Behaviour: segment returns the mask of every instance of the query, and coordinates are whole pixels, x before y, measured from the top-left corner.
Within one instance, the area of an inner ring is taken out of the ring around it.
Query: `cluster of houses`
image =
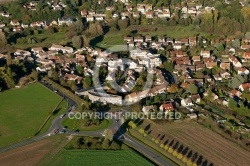
[[[161,49],[164,50],[167,45],[171,44],[174,50],[180,50],[184,47],[182,46],[188,46],[192,47],[196,46],[197,42],[197,37],[191,37],[187,38],[175,39],[168,37],[158,37],[157,41],[153,41],[152,38],[152,36],[148,35],[144,36],[130,37],[124,37],[124,41],[127,42],[128,46],[132,48],[135,47],[143,49],[151,48],[159,50]],[[206,42],[204,38],[204,43]]]
[[[169,6],[157,7],[153,7],[153,5],[151,4],[141,4],[139,3],[135,6],[132,5],[128,3],[125,3],[125,9],[124,11],[119,13],[120,12],[115,11],[115,10],[114,6],[110,6],[106,7],[105,11],[109,11],[111,14],[112,19],[120,18],[123,19],[134,17],[132,18],[138,18],[142,16],[148,19],[158,18],[165,19],[170,18],[174,16],[175,11],[180,11],[182,14],[181,18],[186,18],[189,16],[193,17],[197,16],[206,12],[210,12],[215,9],[213,8],[215,7],[204,7],[204,8],[200,5],[193,3],[187,4],[187,6],[182,6],[174,5],[174,7],[172,11],[171,11]],[[86,18],[87,21],[103,21],[103,20],[108,17],[104,14],[102,13],[97,13],[94,11],[81,10],[81,16]]]

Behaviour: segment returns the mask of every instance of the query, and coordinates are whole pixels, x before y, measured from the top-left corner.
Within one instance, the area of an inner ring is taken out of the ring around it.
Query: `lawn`
[[[72,119],[66,118],[68,119],[65,119],[62,123],[63,126],[67,126],[67,128],[72,129],[79,129],[81,131],[95,131],[105,129],[112,125],[112,120],[108,119],[104,119],[99,125],[91,125],[88,127],[84,126],[82,122],[81,124],[81,120]]]
[[[22,44],[14,44],[14,47],[21,49],[27,49],[33,47],[40,46],[44,46],[49,47],[52,43],[57,44],[59,44],[61,42],[66,42],[65,37],[65,33],[63,32],[59,32],[52,34],[45,33],[39,34],[35,34],[28,37],[31,38],[33,37],[36,38],[43,40],[42,41],[41,43],[27,44],[26,43]]]
[[[132,25],[134,26],[129,26],[129,27],[120,31],[114,32],[111,31],[106,34],[105,35],[102,39],[96,40],[96,41],[92,43],[96,45],[95,46],[103,48],[107,48],[111,47],[115,45],[119,45],[126,44],[123,39],[123,37],[130,33],[132,31],[137,31],[137,34],[146,35],[156,36],[159,35],[165,35],[169,37],[176,38],[180,38],[194,36],[198,34],[203,35],[207,35],[207,33],[200,32],[197,30],[192,26],[168,26],[150,25],[146,25],[148,26],[142,25]]]
[[[1,113],[0,120],[0,147],[6,146],[28,138],[32,137],[36,132],[61,99],[61,97],[52,92],[48,90],[39,83],[35,83],[19,89],[13,89],[0,93],[0,115]]]
[[[70,165],[74,166],[81,165],[86,165],[97,166],[101,165],[106,166],[112,165],[113,166],[134,166],[143,165],[145,166],[154,165],[148,161],[144,158],[135,152],[131,150],[118,150],[120,151],[104,150],[62,150],[52,159],[48,165],[52,165],[57,166],[65,165],[70,166]]]

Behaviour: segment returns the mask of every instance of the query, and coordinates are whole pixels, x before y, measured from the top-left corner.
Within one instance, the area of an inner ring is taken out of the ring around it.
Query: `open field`
[[[160,35],[165,35],[169,37],[176,38],[180,38],[185,37],[194,36],[198,34],[203,35],[208,35],[205,33],[199,32],[192,26],[168,26],[150,25],[146,25],[148,26],[142,25],[132,25],[134,26],[129,26],[129,27],[120,31],[114,32],[111,31],[106,34],[105,35],[104,37],[97,42],[95,43],[97,47],[106,48],[107,48],[111,47],[115,45],[119,45],[126,44],[123,39],[123,37],[130,33],[132,31],[136,30],[138,34],[155,36]]]
[[[149,125],[149,121],[145,120],[140,127],[144,129],[146,128],[148,133],[150,131],[150,135],[157,139],[161,142],[169,145],[176,146],[176,149],[182,152],[186,151],[186,155],[191,157],[188,158],[193,158],[193,160],[204,165],[208,165],[211,163],[214,165],[226,166],[237,165],[245,166],[249,165],[250,161],[250,152],[243,149],[228,140],[225,139],[219,135],[204,127],[199,125],[195,122],[191,121],[180,122],[168,123],[164,123],[159,125],[152,123]],[[202,158],[202,162],[200,162]]]
[[[0,158],[0,160],[1,166],[14,166],[12,165],[19,166],[37,165],[42,162],[41,161],[49,159],[48,158],[48,156],[54,155],[61,149],[61,145],[63,145],[67,141],[66,137],[61,135],[56,135],[58,136],[51,137],[25,146],[14,149],[4,153],[1,153]]]
[[[58,166],[61,165],[70,165],[74,166],[81,165],[89,165],[94,166],[101,165],[105,165],[120,166],[118,165],[127,166],[132,166],[145,165],[143,166],[153,165],[143,157],[131,150],[122,150],[116,151],[106,150],[62,150],[54,157],[48,165]]]
[[[72,129],[79,129],[81,131],[95,131],[107,128],[112,125],[112,120],[108,119],[104,119],[99,125],[91,125],[88,127],[83,125],[83,123],[81,123],[81,120],[72,119],[66,118],[68,119],[65,119],[62,123],[63,126],[67,126],[67,128]]]
[[[68,104],[66,100],[64,99],[57,108],[55,112],[55,114],[53,114],[44,126],[38,135],[42,134],[48,130],[51,125],[53,119],[54,120],[57,116],[61,116],[59,115],[64,114],[68,107]]]
[[[36,132],[61,99],[61,97],[48,90],[44,87],[38,83],[35,83],[19,89],[13,89],[0,93],[0,102],[1,100],[0,109],[0,147],[6,146],[13,143],[32,137]]]
[[[21,49],[28,49],[32,47],[40,46],[44,46],[48,47],[51,46],[52,43],[57,44],[59,44],[61,42],[65,42],[65,33],[63,32],[56,32],[58,33],[50,34],[46,33],[40,34],[35,34],[28,37],[32,38],[33,37],[42,40],[42,42],[41,43],[27,44],[14,44],[15,47]]]

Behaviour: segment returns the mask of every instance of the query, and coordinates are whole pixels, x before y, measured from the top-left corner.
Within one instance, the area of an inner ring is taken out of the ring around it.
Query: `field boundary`
[[[63,97],[55,107],[51,113],[50,112],[50,116],[49,114],[48,116],[38,130],[34,135],[35,136],[39,134],[42,129],[51,117],[52,115],[62,102],[63,102],[64,98]]]

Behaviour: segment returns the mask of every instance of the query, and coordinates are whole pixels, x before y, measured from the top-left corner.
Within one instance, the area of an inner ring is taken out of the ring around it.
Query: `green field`
[[[61,115],[65,113],[68,107],[68,104],[66,100],[64,99],[57,108],[55,112],[56,113],[52,115],[48,121],[44,126],[38,135],[40,135],[47,131],[51,125],[53,119],[57,118],[56,117]]]
[[[154,165],[148,161],[144,158],[138,154],[131,150],[126,150],[112,151],[106,150],[108,151],[102,150],[62,150],[52,159],[48,165],[61,166],[65,165],[70,166],[79,166],[83,165],[90,166],[101,166],[99,165],[106,166],[138,166],[142,165],[145,166]]]
[[[35,38],[41,39],[42,41],[41,43],[27,44],[23,44],[17,43],[19,44],[14,44],[15,47],[21,49],[28,49],[32,47],[36,47],[40,46],[47,47],[51,46],[52,43],[56,44],[60,44],[60,42],[64,42],[64,43],[66,42],[65,37],[65,33],[63,32],[56,32],[58,33],[50,34],[46,33],[40,34],[36,34],[29,36],[30,38],[34,37]]]
[[[142,25],[136,25],[132,26],[129,26],[128,28],[120,30],[121,31],[113,32],[111,31],[106,34],[105,35],[102,40],[98,41],[100,42],[95,41],[96,46],[99,47],[103,48],[107,48],[111,47],[115,45],[119,45],[126,44],[123,39],[123,37],[128,35],[131,31],[136,30],[138,30],[136,34],[147,35],[155,36],[160,35],[164,35],[168,37],[176,38],[180,38],[194,36],[198,34],[203,35],[207,35],[206,33],[200,32],[193,27],[195,26],[174,26],[154,25],[146,25],[148,26]]]
[[[92,125],[88,127],[84,126],[82,122],[82,120],[71,119],[67,118],[68,119],[65,119],[62,123],[63,126],[67,126],[67,128],[75,130],[75,129],[79,129],[81,131],[95,131],[105,129],[112,125],[112,120],[108,119],[104,119],[99,125]]]
[[[44,87],[40,83],[35,83],[19,89],[13,89],[0,93],[0,115],[1,113],[0,120],[0,147],[6,146],[13,143],[26,139],[33,136],[48,116],[59,102],[62,98]]]

